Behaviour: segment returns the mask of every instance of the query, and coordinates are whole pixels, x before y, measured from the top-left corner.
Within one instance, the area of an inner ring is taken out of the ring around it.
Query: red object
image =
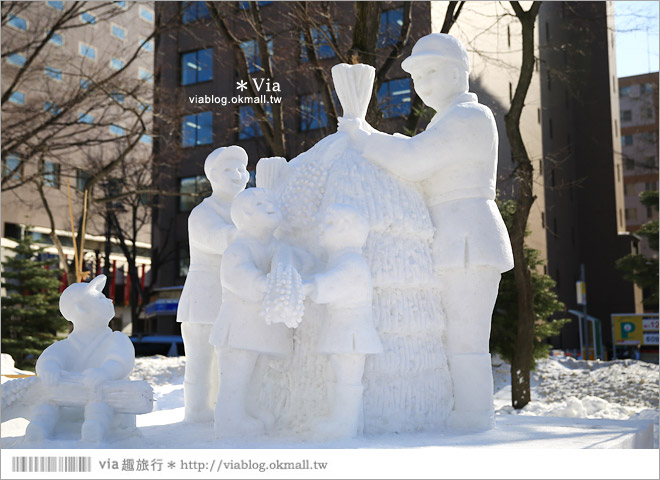
[[[130,301],[131,279],[129,272],[130,271],[128,267],[127,266],[126,271],[126,272],[124,276],[124,305],[129,305]]]
[[[62,293],[68,286],[68,276],[66,271],[63,271],[63,274],[61,278],[61,281],[59,289],[59,293]]]
[[[141,267],[141,279],[140,277],[141,290],[143,293],[145,285],[146,270],[146,266],[144,263]],[[138,304],[141,305],[142,303],[142,294],[138,295]]]
[[[111,281],[109,293],[110,298],[113,300],[115,299],[116,283],[116,261],[115,259],[112,263]]]

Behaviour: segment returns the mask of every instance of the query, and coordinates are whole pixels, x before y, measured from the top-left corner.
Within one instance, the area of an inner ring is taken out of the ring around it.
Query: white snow
[[[659,418],[658,403],[660,374],[658,365],[632,360],[622,360],[607,362],[551,358],[537,363],[532,382],[532,402],[517,413],[510,405],[510,366],[495,357],[493,368],[495,383],[495,403],[496,419],[504,422],[515,415],[626,420],[646,420],[654,422],[654,447],[658,449],[658,426]],[[432,445],[432,434],[420,434],[417,442],[414,434],[378,436],[375,444],[366,439],[345,440],[339,443],[302,444],[284,439],[265,438],[236,441],[214,439],[213,425],[190,425],[183,422],[183,379],[186,357],[138,357],[130,379],[145,380],[153,386],[156,400],[154,412],[136,417],[143,436],[123,439],[109,439],[100,448],[179,448],[184,445],[188,448],[255,448],[281,446],[307,448],[341,448]],[[2,438],[3,447],[25,448],[22,440],[27,422],[21,418],[5,421],[3,411]],[[35,448],[80,448],[80,441],[72,439],[48,440]],[[26,382],[25,378],[7,380],[3,377],[3,404],[5,394],[17,390],[9,387],[15,382]],[[16,372],[3,369],[3,376]]]

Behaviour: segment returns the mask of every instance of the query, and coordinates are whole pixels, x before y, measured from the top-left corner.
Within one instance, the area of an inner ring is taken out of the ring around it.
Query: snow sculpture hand
[[[95,389],[104,383],[111,379],[107,372],[102,368],[91,368],[83,371],[82,374],[82,381],[85,386],[91,389]]]
[[[375,131],[365,120],[357,118],[348,118],[340,117],[338,120],[338,131],[341,133],[345,133],[349,135],[354,144],[358,149],[362,149],[371,132]]]

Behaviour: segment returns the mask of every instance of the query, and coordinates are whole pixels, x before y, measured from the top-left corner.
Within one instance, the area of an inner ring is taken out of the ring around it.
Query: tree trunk
[[[525,232],[531,207],[536,198],[533,193],[533,167],[523,141],[520,130],[521,114],[534,70],[534,28],[541,2],[534,2],[528,11],[524,11],[518,2],[510,2],[522,27],[522,63],[518,82],[511,106],[505,117],[506,130],[516,166],[516,210],[514,214],[510,235],[514,260],[514,277],[518,295],[518,322],[515,349],[511,364],[512,406],[518,410],[530,403],[530,374],[533,357],[534,328],[536,317],[534,311],[534,296],[530,268],[525,257]]]

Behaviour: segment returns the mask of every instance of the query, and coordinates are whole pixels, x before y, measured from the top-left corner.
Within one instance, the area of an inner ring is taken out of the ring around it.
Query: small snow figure
[[[214,349],[209,343],[210,334],[222,302],[220,271],[223,253],[236,236],[236,229],[230,217],[230,210],[233,199],[244,189],[250,177],[246,169],[248,158],[246,153],[239,145],[215,149],[206,159],[204,166],[205,173],[211,184],[213,193],[192,210],[188,222],[190,250],[190,266],[177,311],[177,321],[181,323],[181,330],[187,358],[184,381],[185,422],[212,422],[214,405],[218,390],[217,377],[217,361]]]
[[[124,333],[112,331],[107,325],[115,313],[112,301],[103,295],[102,290],[106,282],[105,275],[99,275],[90,282],[72,284],[61,295],[59,304],[62,315],[74,324],[74,331],[65,339],[57,342],[45,349],[36,364],[36,372],[41,383],[47,388],[55,389],[62,384],[71,385],[83,399],[84,413],[81,435],[83,441],[97,443],[102,440],[113,419],[114,409],[104,400],[102,388],[110,381],[126,379],[134,366],[135,352],[131,341]],[[50,435],[59,417],[59,407],[56,402],[36,404],[26,432],[27,441],[41,441]]]
[[[246,409],[248,385],[258,358],[260,354],[284,357],[290,355],[293,347],[292,332],[284,323],[268,324],[260,314],[268,287],[267,275],[271,269],[271,263],[280,245],[273,235],[282,220],[281,213],[269,191],[261,188],[250,188],[240,193],[235,199],[231,209],[231,217],[238,230],[237,238],[227,249],[223,257],[221,272],[223,302],[211,334],[211,344],[215,346],[219,362],[220,387],[215,408],[215,436],[259,435],[265,430],[263,422],[247,413]]]
[[[373,286],[369,266],[360,252],[369,234],[369,223],[355,208],[337,203],[327,209],[321,229],[320,244],[328,252],[328,261],[325,271],[317,274],[306,284],[311,300],[319,304],[327,304],[327,314],[319,335],[318,352],[328,355],[335,374],[334,393],[330,417],[316,426],[316,433],[321,437],[333,438],[354,436],[361,430],[362,414],[363,373],[367,354],[382,353],[383,348],[373,323],[372,304]]]

